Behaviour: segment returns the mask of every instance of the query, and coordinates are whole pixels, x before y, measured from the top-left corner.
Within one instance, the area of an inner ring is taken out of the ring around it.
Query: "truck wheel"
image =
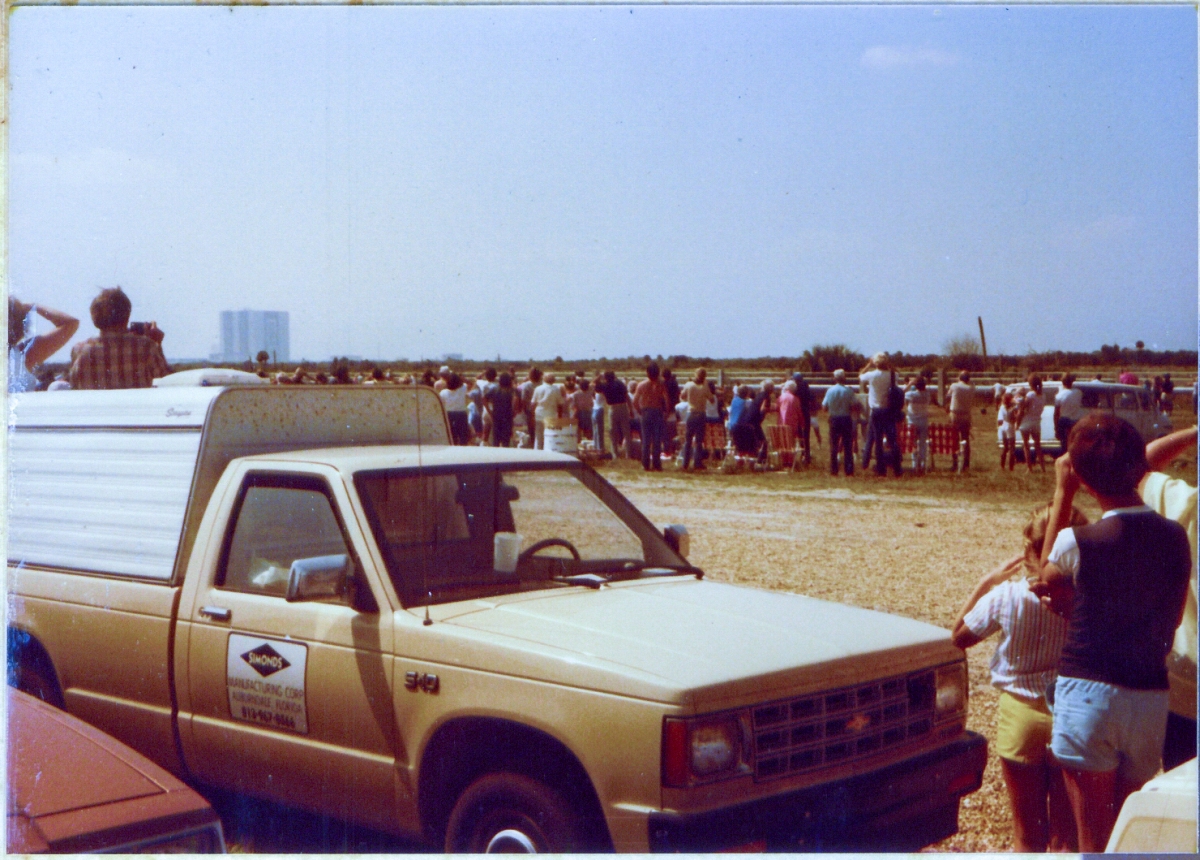
[[[542,783],[523,775],[502,772],[488,774],[473,782],[462,794],[452,810],[447,827],[445,850],[449,853],[571,853],[580,850],[581,842],[577,823],[569,805],[560,794]]]
[[[56,708],[63,709],[64,703],[56,681],[40,664],[29,662],[21,662],[10,669],[9,685],[38,699]]]

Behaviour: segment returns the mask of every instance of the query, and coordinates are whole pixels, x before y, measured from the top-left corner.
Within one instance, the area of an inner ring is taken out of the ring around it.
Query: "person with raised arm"
[[[38,382],[32,371],[65,345],[77,331],[79,322],[76,318],[43,305],[24,303],[10,295],[8,313],[9,337],[8,392],[13,393],[36,390]],[[35,312],[55,326],[53,330],[45,334],[26,337],[25,322],[30,312]]]
[[[1040,574],[1033,591],[1068,617],[1067,633],[1052,698],[1053,720],[1051,750],[1062,768],[1079,838],[1079,852],[1103,852],[1124,799],[1158,772],[1166,730],[1169,699],[1166,659],[1183,615],[1192,564],[1186,529],[1146,507],[1137,490],[1149,468],[1143,441],[1134,426],[1109,414],[1091,414],[1080,420],[1070,432],[1067,453],[1055,463],[1056,488]],[[1078,528],[1067,525],[1075,496],[1080,489],[1095,498],[1104,514],[1098,522]]]

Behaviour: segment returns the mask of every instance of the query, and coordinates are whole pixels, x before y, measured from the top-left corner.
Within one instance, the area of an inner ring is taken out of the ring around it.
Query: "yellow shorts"
[[[999,757],[1021,764],[1043,764],[1047,758],[1047,746],[1050,742],[1052,731],[1052,717],[1043,698],[1035,700],[1017,696],[1007,692],[1001,692],[998,705],[997,730],[995,752]]]

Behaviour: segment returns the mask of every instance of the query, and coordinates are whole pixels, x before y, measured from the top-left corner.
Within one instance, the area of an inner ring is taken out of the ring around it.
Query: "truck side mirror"
[[[678,524],[673,524],[665,527],[664,532],[664,537],[669,546],[682,558],[686,560],[690,551],[690,537],[686,527]]]
[[[287,602],[317,600],[330,597],[339,597],[345,594],[351,569],[350,557],[346,554],[332,555],[304,558],[294,560],[289,571],[286,598]]]

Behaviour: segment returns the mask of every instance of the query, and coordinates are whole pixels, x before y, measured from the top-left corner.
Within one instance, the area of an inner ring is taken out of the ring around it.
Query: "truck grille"
[[[775,779],[827,766],[844,764],[932,736],[934,727],[935,682],[934,671],[925,671],[762,705],[753,709],[754,769],[756,781]]]

